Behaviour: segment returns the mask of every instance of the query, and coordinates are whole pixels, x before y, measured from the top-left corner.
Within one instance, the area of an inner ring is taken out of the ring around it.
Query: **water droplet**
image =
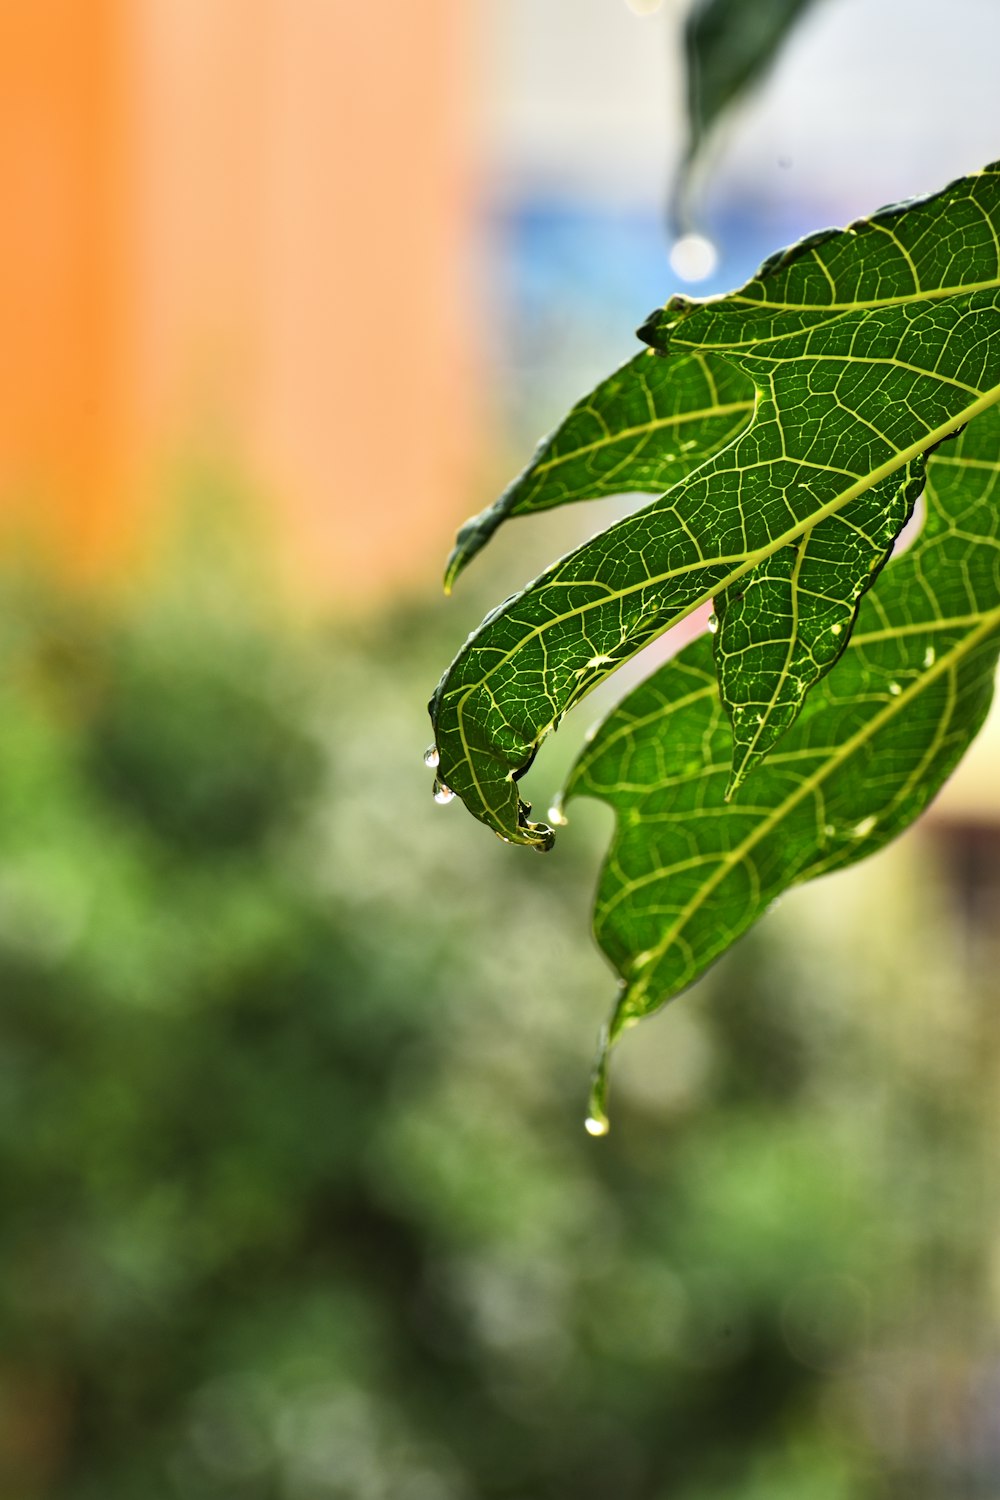
[[[428,768],[433,769],[438,766],[440,759],[439,751],[436,745],[431,745],[425,751],[423,755],[423,763]]]
[[[934,646],[928,646],[924,654],[923,663],[924,668],[929,668],[934,665],[936,658],[936,652]]]
[[[671,267],[677,276],[688,282],[699,282],[711,276],[718,263],[718,252],[712,241],[702,235],[692,233],[681,236],[672,247],[669,258]]]
[[[562,827],[567,826],[569,820],[563,812],[561,798],[556,798],[548,810],[548,819],[551,824],[556,827]]]
[[[838,636],[842,633],[843,628],[842,624],[838,623],[831,626],[831,634]]]
[[[902,690],[898,682],[893,681],[888,684],[888,692],[893,696],[899,696]]]
[[[863,819],[852,828],[852,835],[859,838],[863,837],[872,831],[876,825],[877,819],[873,814]]]
[[[609,1121],[605,1118],[588,1115],[584,1123],[584,1127],[588,1134],[595,1137],[601,1137],[607,1135],[609,1130]]]
[[[718,616],[714,613],[710,615],[707,623],[707,627],[710,633],[715,634],[719,628],[719,623]]]
[[[446,805],[454,799],[455,793],[443,783],[439,781],[435,781],[433,795],[435,803],[442,805]]]

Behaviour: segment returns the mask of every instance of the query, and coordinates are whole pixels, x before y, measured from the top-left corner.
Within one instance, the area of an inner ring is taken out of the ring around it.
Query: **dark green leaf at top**
[[[692,169],[712,131],[728,110],[763,80],[792,30],[815,0],[696,0],[684,27],[684,48],[687,78],[688,141],[678,180],[677,199],[684,200]]]

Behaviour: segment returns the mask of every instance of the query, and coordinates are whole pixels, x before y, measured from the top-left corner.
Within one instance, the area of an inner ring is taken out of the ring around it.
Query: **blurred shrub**
[[[604,970],[575,934],[586,905],[572,862],[514,858],[432,804],[419,755],[432,621],[402,613],[380,630],[307,634],[192,586],[107,616],[12,585],[0,622],[0,1128],[0,1493],[15,1500],[606,1500],[855,1500],[891,1494],[943,1497],[991,1472],[989,1451],[969,1442],[979,1368],[964,1345],[948,1370],[955,1401],[917,1433],[910,1422],[925,1351],[981,1308],[992,1221],[981,1205],[986,1146],[973,1121],[990,1072],[968,1087],[967,1052],[981,1051],[978,1013],[936,1004],[923,1041],[894,1058],[877,1021],[890,994],[945,984],[944,969],[915,954],[873,963],[861,942],[830,963],[818,927],[802,949],[800,918],[771,925],[622,1056],[611,1139],[595,1144],[580,1129],[589,1037],[609,998]]]

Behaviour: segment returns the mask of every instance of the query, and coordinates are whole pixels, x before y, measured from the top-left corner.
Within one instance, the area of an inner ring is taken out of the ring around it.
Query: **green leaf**
[[[443,677],[430,704],[443,782],[505,840],[549,848],[554,834],[544,823],[533,823],[516,787],[545,736],[571,706],[638,650],[713,595],[721,595],[746,577],[756,588],[778,585],[761,565],[816,530],[816,560],[823,562],[820,527],[834,516],[854,525],[850,507],[875,486],[887,510],[884,524],[870,515],[866,544],[842,566],[820,568],[825,591],[847,620],[871,575],[873,550],[882,547],[899,517],[890,514],[905,468],[1000,397],[1000,172],[990,167],[921,202],[895,207],[840,232],[827,231],[767,261],[746,288],[701,304],[677,297],[645,324],[642,335],[665,355],[668,370],[696,353],[724,359],[749,376],[757,392],[753,419],[738,435],[655,501],[570,554],[484,621]],[[742,623],[772,680],[757,696],[782,706],[773,723],[783,728],[795,696],[783,698],[787,650],[767,636],[767,611],[746,611]]]
[[[683,200],[689,187],[691,172],[711,133],[725,113],[762,81],[794,27],[814,2],[811,0],[700,0],[688,14],[683,34],[687,79],[688,140],[678,182],[678,197]]]
[[[664,491],[731,440],[746,423],[753,409],[753,384],[743,372],[715,356],[696,354],[667,362],[648,349],[630,359],[575,406],[561,425],[541,444],[529,465],[491,506],[462,526],[447,565],[444,585],[449,592],[459,574],[507,517],[528,515],[569,503],[629,492],[656,493]]]
[[[765,756],[797,716],[808,690],[830,669],[846,647],[861,598],[886,560],[924,485],[925,459],[922,455],[808,531],[799,542],[780,549],[716,599],[718,634],[715,657],[722,697],[732,721],[733,760],[727,798],[732,795],[755,764]]]
[[[1000,639],[1000,410],[992,408],[931,458],[928,468],[926,523],[916,545],[888,568],[862,605],[855,634],[841,661],[811,696],[797,723],[736,799],[725,803],[731,735],[712,665],[710,638],[696,640],[625,699],[586,746],[569,778],[565,797],[594,796],[616,810],[615,834],[602,872],[595,908],[595,936],[624,982],[607,1038],[609,1047],[626,1027],[658,1008],[689,985],[790,886],[847,866],[881,848],[914,821],[950,774],[983,722],[991,699]],[[592,1114],[602,1123],[606,1082],[606,1051],[598,1073]]]

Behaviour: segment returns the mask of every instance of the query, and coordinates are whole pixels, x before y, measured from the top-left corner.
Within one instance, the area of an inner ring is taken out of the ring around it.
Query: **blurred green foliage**
[[[0,617],[0,1387],[0,1495],[16,1500],[862,1500],[993,1494],[997,1457],[979,1418],[997,1332],[989,1278],[997,1220],[984,1101],[996,1095],[995,1035],[944,917],[926,924],[926,950],[897,954],[858,910],[825,927],[834,881],[787,907],[621,1055],[612,1137],[595,1143],[581,1129],[588,1060],[579,1050],[581,1006],[598,1026],[609,979],[592,951],[571,941],[590,839],[574,827],[581,859],[539,861],[488,846],[427,796],[420,687],[439,648],[434,619],[402,610],[380,627],[304,631],[204,580],[184,579],[134,605],[103,611],[9,582]],[[897,862],[903,901],[943,905]],[[865,902],[890,901],[885,885],[867,884]]]

